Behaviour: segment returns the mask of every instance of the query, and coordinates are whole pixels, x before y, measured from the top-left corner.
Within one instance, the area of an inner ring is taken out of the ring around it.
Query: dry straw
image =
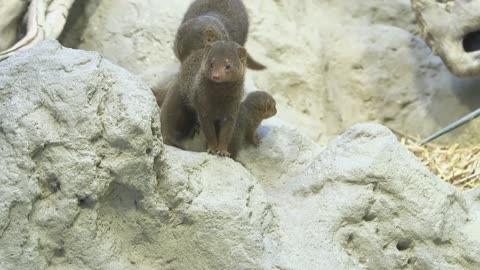
[[[421,145],[420,140],[418,140],[395,131],[395,132],[401,136],[400,142],[404,145],[420,159],[422,163],[428,167],[434,174],[458,188],[462,190],[468,190],[480,186],[480,146],[465,147],[461,147],[457,144],[449,145],[439,145],[431,143],[425,145]]]

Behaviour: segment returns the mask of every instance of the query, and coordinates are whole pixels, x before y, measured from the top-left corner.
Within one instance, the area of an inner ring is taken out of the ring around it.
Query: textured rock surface
[[[461,77],[480,77],[480,62],[478,61],[480,45],[480,22],[479,24],[480,3],[477,1],[447,1],[425,0],[412,0],[412,6],[416,13],[419,25],[421,29],[422,35],[435,54],[441,57],[451,72]]]
[[[468,234],[471,239],[480,242],[480,188],[476,188],[466,194],[467,202],[468,202],[470,206],[471,216],[469,224],[464,228],[465,233]]]
[[[246,46],[259,61],[268,65],[268,70],[261,72],[249,72],[257,88],[274,94],[280,108],[278,116],[283,120],[296,126],[301,132],[317,142],[326,143],[355,123],[363,121],[376,121],[409,135],[425,137],[480,106],[479,80],[461,80],[450,74],[440,59],[432,54],[429,48],[418,35],[414,15],[409,0],[382,1],[378,0],[359,1],[247,0],[246,4],[251,20],[249,40]],[[137,1],[125,0],[90,0],[83,9],[77,9],[78,18],[71,20],[63,41],[65,45],[91,50],[98,50],[114,62],[137,74],[154,71],[157,67],[160,74],[166,68],[158,66],[175,60],[172,47],[175,32],[190,0],[180,0],[173,2],[146,0]],[[439,140],[469,144],[479,144],[480,123],[475,121]],[[147,80],[150,86],[159,85],[156,80]]]
[[[270,139],[264,140],[263,155],[251,150],[242,152],[241,160],[252,174],[257,177],[265,188],[268,197],[275,207],[279,227],[286,236],[280,244],[275,261],[281,269],[473,269],[480,267],[480,240],[472,236],[478,235],[478,222],[475,217],[479,210],[474,210],[461,194],[450,186],[438,180],[405,149],[386,128],[371,123],[355,126],[318,154],[315,150],[291,136],[293,143],[299,151],[295,151],[281,139],[281,133],[294,134],[285,130],[273,129],[272,137],[283,145],[281,149],[289,149],[288,158],[281,158],[275,148],[276,141]],[[288,165],[283,163],[290,158]],[[287,171],[280,169],[288,167]]]
[[[356,125],[324,149],[301,135],[297,130],[274,118],[267,121],[258,131],[263,140],[261,146],[246,149],[239,154],[240,163],[206,154],[184,151],[163,145],[159,132],[159,114],[151,90],[134,76],[95,53],[66,49],[54,42],[43,42],[34,48],[0,63],[0,232],[0,269],[310,269],[479,269],[480,240],[478,236],[479,207],[477,190],[464,195],[434,176],[382,126],[373,124]]]
[[[0,172],[0,269],[235,269],[259,269],[264,261],[264,232],[271,226],[265,221],[270,211],[258,182],[247,172],[230,160],[218,161],[212,156],[164,149],[159,132],[159,115],[152,92],[137,78],[94,53],[65,49],[55,42],[45,42],[29,51],[0,63]]]
[[[0,38],[0,52],[10,47],[16,41],[19,28],[23,15],[27,8],[28,1],[24,0],[0,0]]]

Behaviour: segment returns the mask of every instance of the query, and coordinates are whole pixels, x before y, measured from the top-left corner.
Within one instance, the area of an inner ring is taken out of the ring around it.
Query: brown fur
[[[236,124],[234,135],[228,149],[232,158],[236,158],[237,154],[246,143],[257,147],[260,141],[256,133],[256,130],[263,120],[271,117],[275,115],[277,111],[276,108],[276,103],[273,97],[267,93],[262,91],[256,91],[249,94],[241,104]]]
[[[208,143],[208,152],[222,156],[229,156],[228,147],[231,140],[244,90],[244,80],[246,61],[246,50],[235,42],[229,41],[218,41],[206,46],[204,49],[194,51],[191,55],[186,58],[183,64],[175,86],[169,91],[163,103],[161,115],[162,133],[166,144],[180,147],[181,141],[191,133],[197,119]]]
[[[189,7],[183,19],[182,24],[177,32],[174,44],[175,54],[182,63],[187,56],[195,50],[204,48],[205,45],[214,41],[224,40],[225,41],[231,40],[243,46],[247,39],[249,24],[247,13],[244,5],[241,0],[196,0]],[[247,67],[256,70],[261,70],[267,68],[250,57],[247,53]]]
[[[177,32],[174,44],[174,48],[175,54],[182,64],[188,56],[194,51],[199,49],[203,49],[206,45],[215,41],[226,40],[230,40],[229,35],[221,21],[215,17],[211,16],[199,16],[182,23]]]

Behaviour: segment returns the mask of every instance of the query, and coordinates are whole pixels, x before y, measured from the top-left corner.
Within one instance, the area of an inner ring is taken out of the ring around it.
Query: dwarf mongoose
[[[202,49],[194,51],[182,64],[181,70],[175,85],[168,93],[162,106],[161,119],[161,127],[165,144],[181,147],[181,141],[191,133],[197,119],[206,138],[208,147],[207,152],[222,156],[229,156],[228,147],[231,140],[244,90],[244,79],[247,53],[245,49],[235,42],[229,41],[216,41]]]
[[[240,107],[233,137],[228,148],[232,158],[235,158],[243,145],[248,144],[257,146],[260,142],[256,132],[256,130],[263,120],[271,117],[275,115],[277,111],[276,108],[276,103],[273,97],[269,94],[263,91],[254,91],[256,92],[251,92],[241,104]]]
[[[177,32],[174,46],[175,54],[182,63],[186,57],[195,50],[203,48],[207,43],[220,40],[231,40],[243,46],[247,39],[249,24],[247,13],[244,5],[241,0],[196,0],[189,7]],[[247,53],[247,67],[256,70],[260,70],[265,69],[265,66],[255,61]]]

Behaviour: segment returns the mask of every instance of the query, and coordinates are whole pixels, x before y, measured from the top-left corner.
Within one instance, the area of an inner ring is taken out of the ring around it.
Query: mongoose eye
[[[230,70],[231,69],[231,65],[230,64],[226,64],[225,67],[226,70]]]
[[[213,68],[214,67],[214,63],[212,61],[210,64],[210,68]]]

